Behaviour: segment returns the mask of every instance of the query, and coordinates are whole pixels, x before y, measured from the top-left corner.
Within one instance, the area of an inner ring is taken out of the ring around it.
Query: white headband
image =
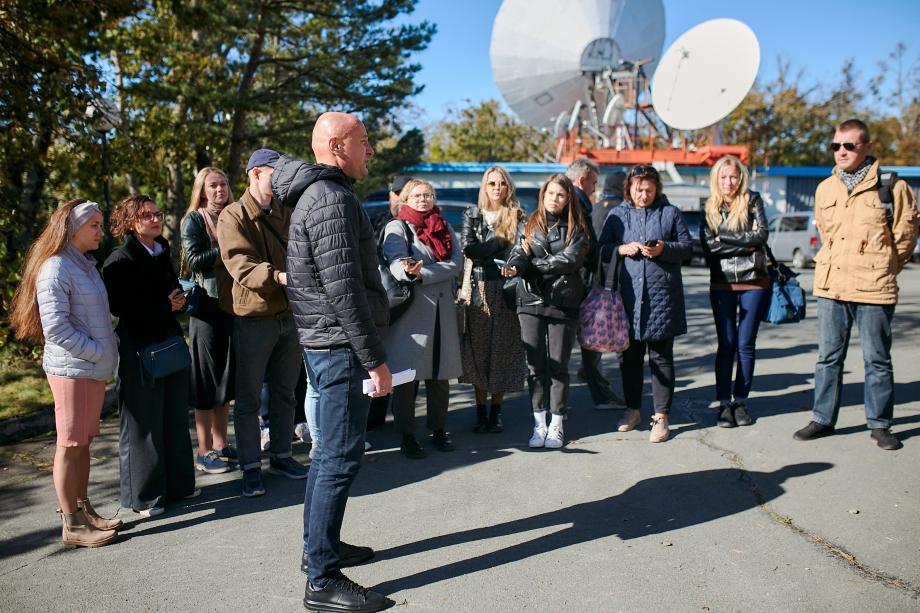
[[[86,201],[76,206],[71,210],[69,217],[71,223],[70,225],[69,238],[71,238],[84,224],[88,222],[95,213],[102,213],[97,203],[90,201]]]

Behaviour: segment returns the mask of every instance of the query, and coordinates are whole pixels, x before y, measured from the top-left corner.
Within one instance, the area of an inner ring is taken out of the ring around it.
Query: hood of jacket
[[[353,182],[340,168],[324,164],[309,163],[286,155],[282,155],[276,165],[271,178],[272,193],[284,207],[295,208],[300,197],[307,189],[312,184],[322,180],[329,180],[340,184],[351,190]]]

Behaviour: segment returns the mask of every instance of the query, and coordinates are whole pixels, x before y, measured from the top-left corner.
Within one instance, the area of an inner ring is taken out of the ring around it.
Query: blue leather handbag
[[[777,262],[768,246],[767,253],[771,263],[767,268],[772,281],[772,293],[769,307],[762,318],[762,321],[775,324],[794,323],[801,321],[806,315],[806,305],[804,291],[796,279],[797,274],[784,264]]]

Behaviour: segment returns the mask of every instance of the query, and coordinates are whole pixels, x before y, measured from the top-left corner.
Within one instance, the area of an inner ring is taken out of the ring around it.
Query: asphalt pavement
[[[877,449],[866,430],[862,402],[863,365],[855,331],[847,363],[837,435],[812,442],[793,441],[792,433],[809,421],[817,345],[814,300],[809,296],[808,318],[798,325],[761,326],[756,377],[749,407],[757,422],[747,428],[715,428],[713,360],[716,342],[708,298],[708,280],[703,268],[684,268],[690,332],[676,342],[677,391],[672,416],[673,440],[659,445],[648,443],[650,397],[646,398],[642,429],[625,434],[614,431],[620,413],[593,411],[586,387],[574,379],[563,450],[527,449],[532,421],[523,392],[505,401],[505,433],[474,435],[471,388],[454,384],[448,424],[458,449],[441,454],[420,436],[430,455],[426,460],[407,460],[398,451],[398,436],[389,424],[368,434],[373,446],[353,488],[342,534],[347,541],[376,548],[374,561],[346,572],[356,581],[389,594],[397,603],[394,611],[432,612],[475,611],[920,611],[920,266],[912,265],[900,277],[902,297],[895,316],[893,354],[896,385],[895,433],[906,443],[902,451],[890,452]],[[0,611],[302,611],[304,579],[300,572],[303,483],[266,474],[267,495],[252,500],[240,497],[239,473],[198,476],[201,497],[172,505],[163,516],[141,521],[118,505],[117,418],[110,418],[94,446],[90,495],[99,511],[124,518],[129,525],[118,544],[98,549],[64,550],[49,470],[55,442],[50,434],[0,448]],[[612,356],[604,358],[608,375],[619,380]],[[418,431],[424,430],[424,403],[419,402]],[[810,291],[811,273],[807,270],[799,279]],[[294,454],[305,462],[305,448],[297,443]]]

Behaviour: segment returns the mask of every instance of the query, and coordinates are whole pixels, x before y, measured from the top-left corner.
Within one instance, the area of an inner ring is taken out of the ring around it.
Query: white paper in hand
[[[392,386],[395,387],[415,380],[416,374],[416,369],[407,369],[402,371],[392,374]],[[372,379],[365,379],[363,382],[363,390],[364,394],[368,394],[373,393],[376,389]]]

